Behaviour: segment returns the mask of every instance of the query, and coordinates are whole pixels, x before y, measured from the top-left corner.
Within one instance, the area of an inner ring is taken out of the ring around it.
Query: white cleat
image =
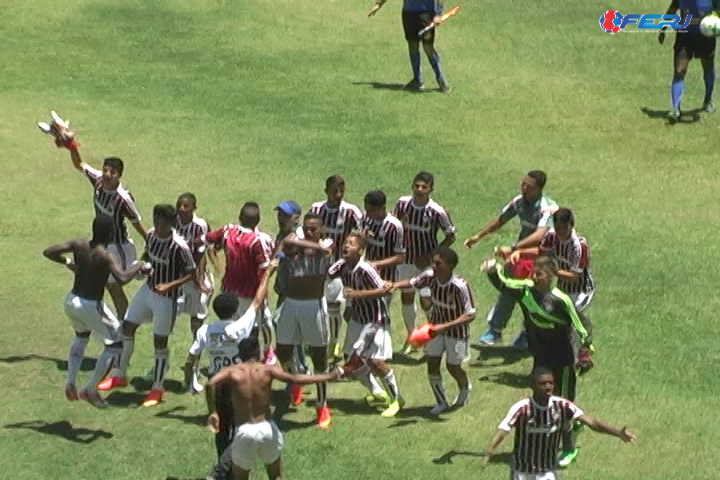
[[[433,416],[438,416],[444,412],[449,408],[447,404],[438,404],[430,410],[429,414]]]

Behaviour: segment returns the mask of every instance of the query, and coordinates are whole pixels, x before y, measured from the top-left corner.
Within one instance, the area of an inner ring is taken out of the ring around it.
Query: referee
[[[444,7],[444,0],[403,0],[402,20],[405,37],[408,44],[410,61],[413,73],[413,79],[406,85],[405,89],[418,92],[423,90],[424,86],[421,64],[420,41],[422,41],[423,47],[434,72],[440,91],[446,93],[452,89],[445,79],[442,69],[439,55],[434,45],[436,28],[431,29],[420,38],[419,34],[422,29],[433,24],[437,25],[441,23],[441,17]],[[375,7],[381,7],[387,0],[378,0]]]

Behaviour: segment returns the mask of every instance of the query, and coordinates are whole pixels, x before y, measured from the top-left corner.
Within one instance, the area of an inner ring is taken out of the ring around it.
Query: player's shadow
[[[56,436],[75,443],[84,444],[89,444],[100,438],[110,439],[114,437],[113,433],[102,430],[95,430],[79,427],[75,427],[69,422],[65,420],[52,423],[49,423],[43,420],[34,420],[5,425],[4,428],[9,429],[27,429],[35,431],[39,433]]]
[[[177,420],[191,425],[206,426],[207,424],[208,414],[190,415],[181,415],[177,412],[187,411],[187,407],[177,406],[168,410],[160,412],[155,415],[157,418]]]
[[[51,362],[55,364],[57,369],[63,371],[68,371],[68,364],[67,360],[58,359],[41,355],[30,354],[19,356],[19,355],[0,358],[0,363],[15,363],[33,360],[41,360]],[[83,358],[81,363],[80,370],[85,372],[94,370],[96,362],[96,358]]]
[[[405,91],[409,93],[418,93],[415,91],[409,90],[405,90],[405,84],[395,83],[371,82],[353,82],[353,85],[364,86],[370,86],[375,89],[379,90],[400,91]]]
[[[647,107],[640,108],[640,112],[644,113],[648,118],[665,120],[670,126],[679,123],[696,123],[701,119],[700,114],[704,110],[701,108],[697,108],[687,111],[682,111],[679,120],[674,120],[669,118],[670,110],[654,110]]]
[[[344,413],[352,415],[379,415],[379,409],[367,404],[364,399],[362,400],[358,400],[342,398],[335,398],[330,401],[330,408],[333,410],[337,410]],[[312,402],[307,403],[311,404]]]
[[[485,454],[481,452],[474,452],[450,450],[441,456],[432,460],[433,463],[439,465],[450,465],[454,463],[453,461],[454,457],[461,456],[466,456],[478,458],[485,457]],[[490,458],[489,463],[494,464],[510,464],[512,456],[510,452],[506,452],[494,455]]]
[[[417,423],[417,418],[422,418],[435,423],[442,423],[448,421],[448,419],[441,416],[434,416],[429,413],[432,407],[430,406],[418,406],[414,407],[408,407],[401,409],[394,417],[401,420],[395,424],[391,425],[391,427],[396,428]],[[454,411],[450,409],[444,414],[450,414]],[[407,420],[415,420],[412,422]]]
[[[499,346],[501,347],[492,346],[472,345],[471,348],[479,352],[477,359],[471,362],[470,366],[487,366],[483,363],[489,360],[501,359],[501,365],[510,365],[518,362],[530,356],[528,352],[515,349],[510,346]],[[496,366],[495,362],[492,366]]]
[[[425,356],[423,355],[419,358],[399,353],[395,353],[390,363],[402,365],[413,366],[423,364],[425,363]]]
[[[510,387],[517,388],[526,389],[530,388],[531,384],[529,376],[525,374],[520,374],[509,372],[501,372],[497,374],[480,377],[479,380],[485,382],[490,382]]]
[[[112,391],[105,399],[108,404],[115,407],[138,407],[144,400],[147,394],[139,391],[132,392]]]
[[[148,392],[152,387],[153,382],[142,377],[135,377],[131,379],[130,384],[137,392]],[[183,386],[182,382],[170,379],[164,379],[164,387],[165,391],[177,394],[187,393],[187,390]]]

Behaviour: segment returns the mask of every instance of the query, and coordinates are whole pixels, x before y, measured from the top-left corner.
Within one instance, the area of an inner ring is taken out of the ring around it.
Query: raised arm
[[[43,255],[50,260],[63,265],[69,267],[74,263],[70,258],[64,256],[63,254],[73,252],[77,245],[78,241],[76,240],[72,240],[64,243],[54,245],[49,247],[43,251]]]
[[[523,295],[524,289],[532,285],[532,281],[507,278],[503,272],[504,266],[496,261],[495,259],[485,261],[481,265],[481,271],[487,272],[488,278],[492,284],[497,290],[508,294],[519,300]]]
[[[282,241],[282,248],[284,251],[285,247],[292,247],[300,249],[310,249],[315,251],[317,255],[324,254],[330,255],[331,250],[321,244],[306,240],[297,238],[287,238]]]

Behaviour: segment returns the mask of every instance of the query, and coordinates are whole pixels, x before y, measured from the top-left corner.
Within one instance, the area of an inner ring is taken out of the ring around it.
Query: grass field
[[[720,251],[712,235],[717,231],[718,117],[710,115],[672,127],[638,109],[666,110],[672,46],[659,47],[653,35],[606,35],[597,27],[600,14],[612,7],[628,13],[657,13],[666,4],[508,0],[492,8],[472,2],[440,32],[439,45],[453,93],[408,94],[390,87],[410,79],[397,2],[389,3],[372,21],[365,18],[371,3],[334,0],[312,5],[283,0],[250,2],[166,0],[34,1],[6,0],[1,30],[0,97],[4,213],[0,218],[0,246],[4,254],[0,302],[6,312],[0,342],[0,376],[4,390],[0,415],[0,447],[6,479],[154,479],[203,476],[214,459],[212,438],[204,428],[204,400],[172,392],[158,409],[134,408],[143,395],[130,389],[109,396],[114,408],[99,411],[63,400],[64,362],[72,334],[60,305],[72,281],[67,271],[41,258],[46,245],[87,234],[92,216],[90,187],[72,168],[66,152],[57,150],[33,127],[52,107],[72,120],[87,160],[96,164],[106,155],[120,155],[128,165],[124,181],[134,193],[147,220],[155,203],[172,202],[183,190],[197,193],[201,214],[214,225],[234,221],[241,203],[257,199],[265,210],[264,229],[275,231],[271,207],[290,196],[305,206],[322,198],[323,179],[336,172],[348,178],[348,200],[359,204],[365,191],[380,187],[393,199],[409,191],[412,176],[422,168],[436,173],[436,198],[451,211],[461,241],[490,219],[517,192],[522,174],[537,167],[549,172],[548,193],[561,204],[575,208],[580,231],[591,240],[599,292],[590,312],[596,323],[597,369],[580,382],[578,403],[590,413],[615,424],[628,424],[641,435],[638,445],[630,448],[609,437],[582,434],[580,460],[566,473],[566,479],[715,479],[712,463],[720,443],[720,421],[711,412],[718,398],[717,297],[711,288]],[[506,364],[495,355],[469,368],[475,388],[471,405],[435,423],[423,417],[432,400],[422,364],[396,366],[409,407],[396,420],[388,420],[354,403],[363,393],[359,384],[334,384],[329,388],[335,423],[329,432],[310,426],[315,410],[304,406],[288,416],[286,468],[288,478],[398,479],[507,478],[504,457],[486,467],[473,455],[458,455],[445,465],[432,462],[450,451],[481,452],[509,406],[528,392],[517,384],[530,366],[529,360]],[[495,244],[512,241],[516,224],[462,256],[459,270],[473,285],[481,315],[473,326],[473,339],[484,327],[482,316],[496,298],[476,266]],[[168,378],[177,379],[190,341],[186,319],[181,320],[172,341],[173,368]],[[143,328],[130,374],[139,376],[150,366],[150,330]],[[685,108],[700,107],[703,86],[698,64],[691,64]],[[396,305],[394,327],[403,325]],[[426,64],[426,84],[435,86]]]

